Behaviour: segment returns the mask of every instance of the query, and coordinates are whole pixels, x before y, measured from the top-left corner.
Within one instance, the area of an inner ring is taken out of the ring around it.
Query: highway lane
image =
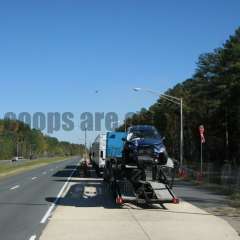
[[[47,218],[46,214],[51,206],[51,203],[46,200],[50,196],[57,196],[64,186],[66,181],[73,173],[79,161],[79,159],[74,158],[63,162],[55,163],[13,176],[0,181],[0,239],[7,240],[22,240],[35,239],[35,236],[39,236],[46,223]],[[44,217],[45,217],[44,223],[40,223]]]

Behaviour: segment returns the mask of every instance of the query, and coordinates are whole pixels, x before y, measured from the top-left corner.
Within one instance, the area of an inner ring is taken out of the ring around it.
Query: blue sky
[[[131,89],[135,87],[142,87],[155,89],[162,92],[191,76],[194,72],[199,54],[211,51],[215,48],[220,47],[228,37],[240,24],[240,2],[236,0],[203,0],[199,1],[183,0],[158,1],[128,0],[115,1],[96,0],[34,1],[13,1],[0,1],[0,50],[1,116],[8,111],[18,112],[27,111],[32,113],[38,111],[47,112],[56,111],[63,112],[70,111],[76,113],[76,121],[82,111],[103,112],[116,111],[121,117],[125,112],[137,111],[142,107],[149,107],[157,98],[143,93],[134,93]],[[77,129],[73,132],[60,132],[53,134],[61,139],[77,142],[83,134]],[[91,132],[90,139],[96,134]],[[97,95],[94,90],[100,90]]]

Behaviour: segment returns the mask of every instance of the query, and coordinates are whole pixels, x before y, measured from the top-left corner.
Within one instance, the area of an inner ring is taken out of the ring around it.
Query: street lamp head
[[[134,92],[135,90],[136,92],[141,90],[141,88],[133,88]]]

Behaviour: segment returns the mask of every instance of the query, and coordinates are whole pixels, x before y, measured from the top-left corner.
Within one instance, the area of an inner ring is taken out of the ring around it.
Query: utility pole
[[[127,118],[126,117],[124,122],[125,124],[125,132],[127,132]]]
[[[17,159],[19,156],[19,144],[17,140]]]
[[[86,158],[87,154],[87,129],[85,126],[85,161],[87,157]]]
[[[203,144],[201,139],[200,152],[200,173],[202,177],[203,174]]]

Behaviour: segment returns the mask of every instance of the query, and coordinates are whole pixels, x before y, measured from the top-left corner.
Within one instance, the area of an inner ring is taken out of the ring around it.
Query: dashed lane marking
[[[36,235],[32,235],[29,240],[35,240],[36,239]]]
[[[43,224],[45,223],[50,216],[56,205],[63,193],[72,177],[75,172],[76,171],[79,164],[78,164],[76,168],[72,171],[71,175],[69,176],[67,180],[64,184],[57,196],[56,199],[49,208],[43,217],[40,223]]]
[[[16,185],[12,187],[11,186],[10,190],[14,190],[20,187],[19,185]]]

